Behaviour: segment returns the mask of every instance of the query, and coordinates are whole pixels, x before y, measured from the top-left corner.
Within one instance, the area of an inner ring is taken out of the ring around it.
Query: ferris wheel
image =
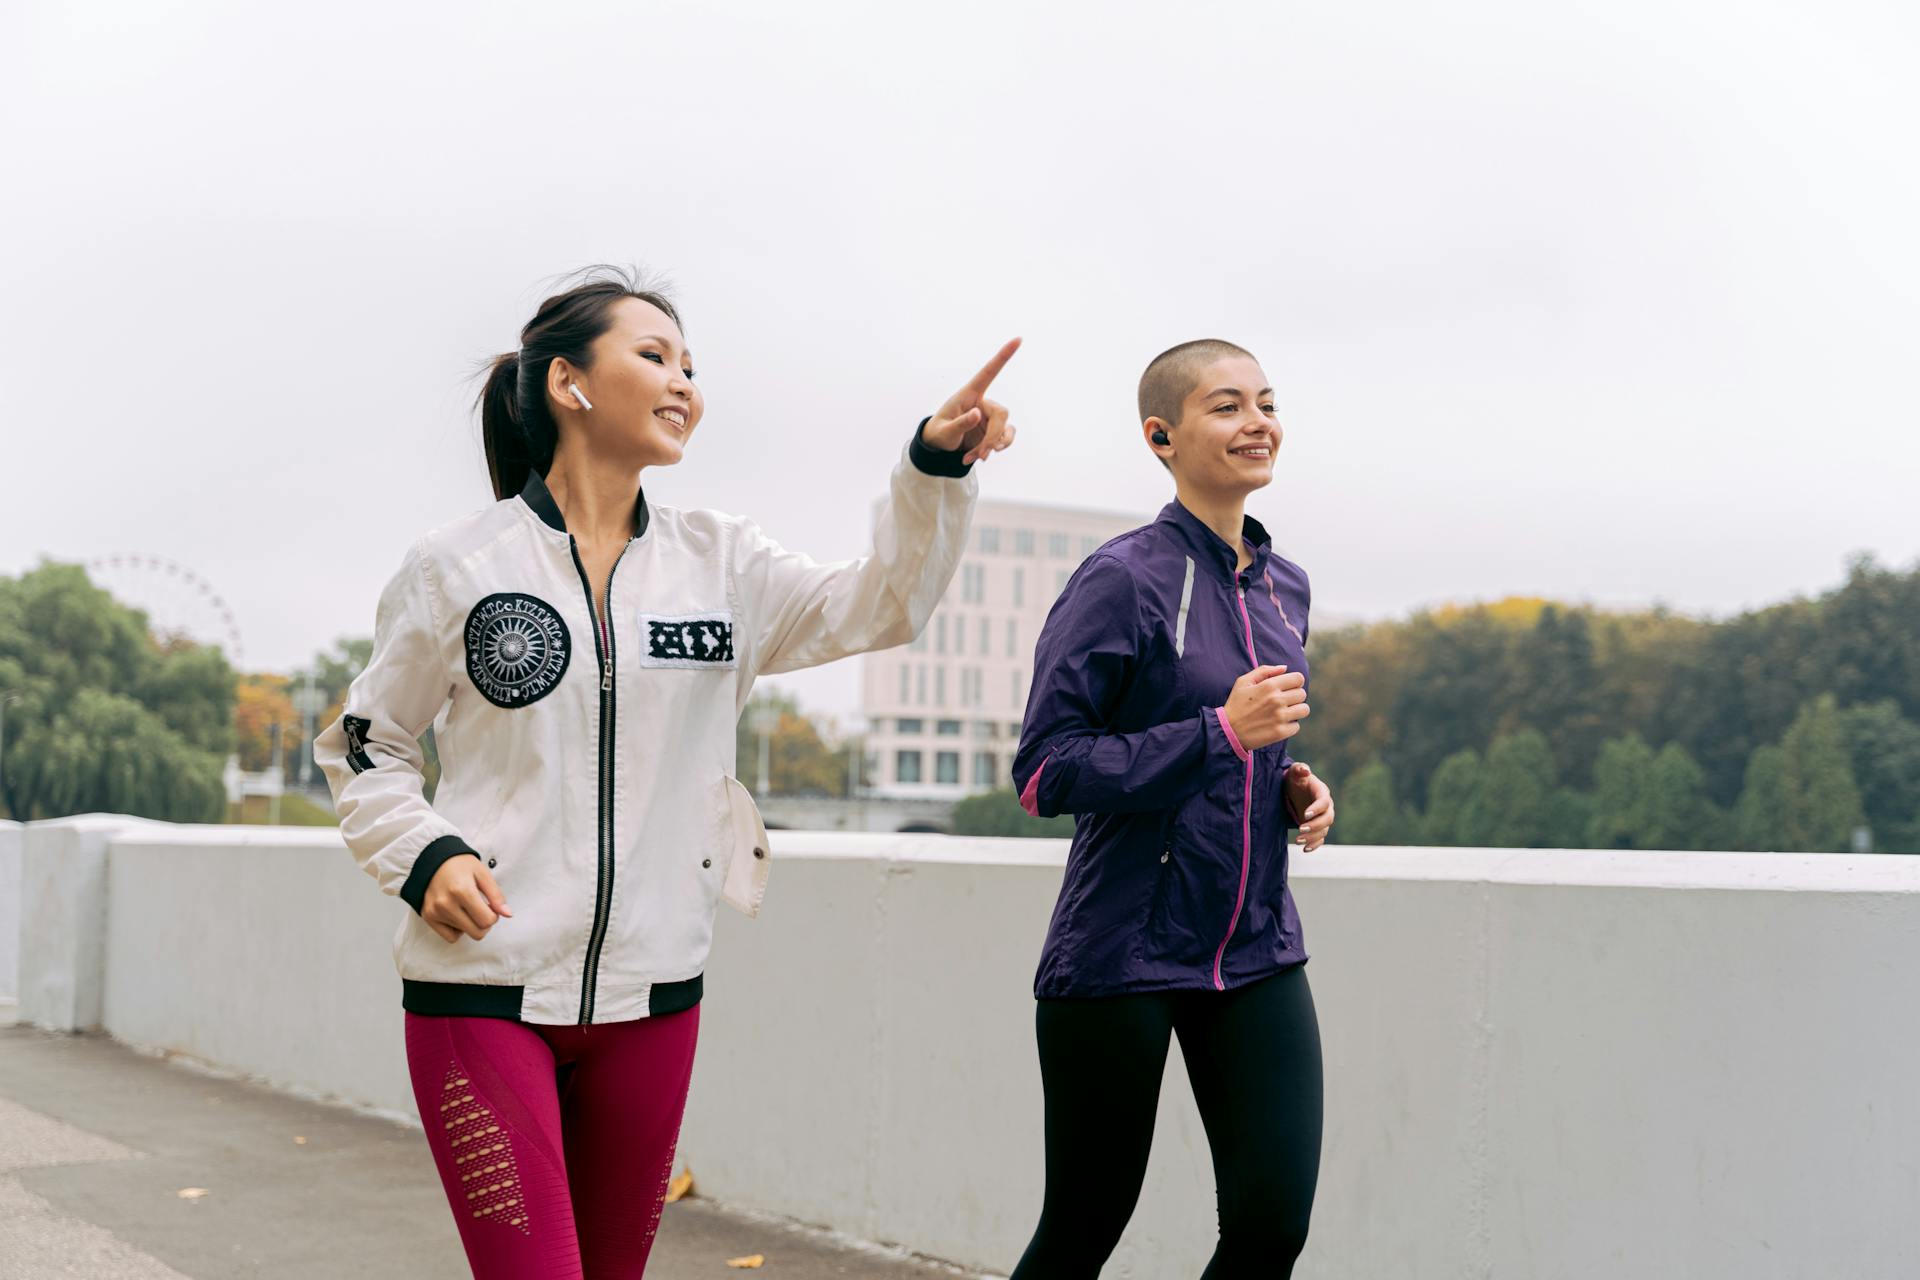
[[[121,553],[88,560],[84,566],[92,582],[126,605],[145,611],[151,632],[159,639],[183,639],[224,650],[230,665],[240,670],[244,658],[240,631],[232,609],[213,587],[190,568],[164,557],[142,553]]]

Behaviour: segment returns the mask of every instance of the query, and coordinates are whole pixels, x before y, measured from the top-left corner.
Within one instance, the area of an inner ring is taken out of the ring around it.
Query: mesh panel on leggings
[[[466,1207],[474,1219],[499,1222],[530,1235],[530,1218],[508,1129],[486,1103],[478,1098],[470,1076],[457,1061],[450,1066],[444,1079],[440,1115]]]

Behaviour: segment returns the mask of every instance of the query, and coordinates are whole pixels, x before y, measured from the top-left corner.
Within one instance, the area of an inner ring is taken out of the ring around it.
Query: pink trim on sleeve
[[[1224,706],[1215,708],[1215,712],[1219,723],[1230,745],[1241,761],[1245,762],[1250,760],[1250,753],[1240,742],[1232,727]]]
[[[1020,804],[1029,816],[1038,817],[1038,801],[1037,796],[1039,784],[1046,765],[1051,759],[1050,754],[1031,777],[1020,797]]]

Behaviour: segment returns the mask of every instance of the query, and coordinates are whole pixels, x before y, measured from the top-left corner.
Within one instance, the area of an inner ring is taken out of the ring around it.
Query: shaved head
[[[1253,359],[1251,354],[1238,345],[1220,339],[1201,339],[1180,344],[1158,355],[1149,363],[1139,382],[1138,403],[1141,421],[1156,417],[1171,425],[1179,424],[1186,398],[1194,389],[1202,372],[1221,359],[1238,356]]]

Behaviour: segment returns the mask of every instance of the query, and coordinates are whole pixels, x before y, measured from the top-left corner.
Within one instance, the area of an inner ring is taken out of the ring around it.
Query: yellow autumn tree
[[[241,768],[250,771],[264,770],[272,763],[273,725],[280,724],[282,759],[287,759],[286,751],[299,745],[295,742],[301,731],[301,719],[293,709],[287,677],[268,673],[253,673],[241,677],[238,683],[235,710],[236,745]]]

